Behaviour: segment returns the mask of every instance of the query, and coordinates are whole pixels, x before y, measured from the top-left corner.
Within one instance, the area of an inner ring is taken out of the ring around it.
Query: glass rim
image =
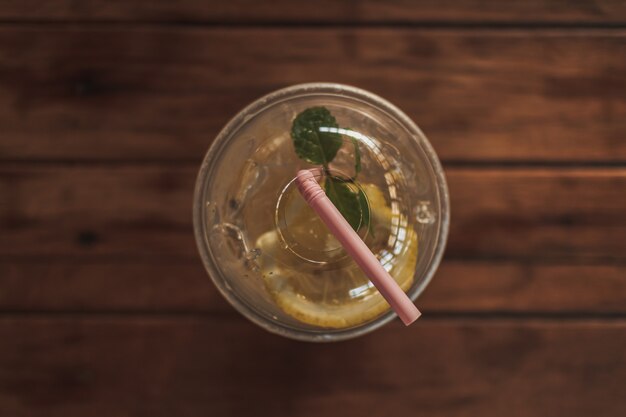
[[[304,330],[281,324],[266,317],[228,288],[226,281],[219,279],[222,275],[204,238],[206,219],[203,215],[204,199],[207,182],[210,178],[212,161],[229,142],[233,138],[233,134],[249,119],[266,108],[279,102],[300,96],[319,94],[333,94],[360,100],[388,114],[397,120],[408,133],[418,142],[426,157],[434,174],[439,199],[440,219],[436,245],[427,269],[420,281],[407,294],[414,302],[432,279],[442,259],[447,241],[450,218],[450,206],[447,182],[440,162],[431,144],[418,126],[401,110],[390,102],[375,94],[357,87],[336,83],[316,82],[292,85],[272,92],[257,99],[238,112],[220,131],[205,154],[196,179],[193,201],[193,220],[196,245],[206,271],[222,296],[240,313],[249,320],[268,331],[285,337],[302,341],[317,342],[341,341],[357,337],[371,332],[388,323],[398,315],[391,309],[371,321],[345,329],[334,329],[326,333],[322,330]]]

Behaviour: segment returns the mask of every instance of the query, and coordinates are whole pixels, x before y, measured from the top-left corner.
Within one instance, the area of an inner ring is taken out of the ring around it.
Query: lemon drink
[[[231,205],[237,229],[254,279],[261,280],[265,289],[279,308],[297,321],[323,328],[347,328],[373,320],[389,309],[388,304],[353,260],[349,258],[315,213],[298,193],[292,179],[299,168],[322,166],[324,174],[323,186],[333,202],[404,291],[412,287],[418,255],[418,236],[407,215],[407,202],[402,200],[402,192],[406,185],[403,177],[391,159],[383,153],[376,138],[359,133],[355,130],[340,128],[334,116],[323,107],[315,107],[295,115],[291,132],[276,132],[270,129],[256,133],[257,146],[236,182],[238,186]]]
[[[443,254],[449,226],[449,198],[443,170],[432,147],[417,125],[397,107],[378,96],[355,87],[332,83],[312,83],[290,86],[259,98],[236,114],[213,140],[200,166],[195,188],[193,206],[194,235],[202,262],[217,290],[242,315],[266,330],[285,337],[314,342],[346,340],[373,331],[393,319],[394,313],[301,197],[293,181],[299,170],[314,168],[323,174],[320,183],[329,199],[409,297],[414,301],[431,281]],[[419,91],[415,91],[415,100],[419,100]]]

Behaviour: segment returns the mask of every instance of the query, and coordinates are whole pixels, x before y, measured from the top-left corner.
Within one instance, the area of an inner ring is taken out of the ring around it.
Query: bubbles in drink
[[[418,223],[425,224],[431,224],[435,222],[435,215],[431,208],[431,205],[429,201],[419,201],[416,208],[416,218]]]

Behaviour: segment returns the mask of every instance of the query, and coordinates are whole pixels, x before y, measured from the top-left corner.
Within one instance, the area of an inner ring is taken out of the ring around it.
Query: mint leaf
[[[334,159],[343,142],[339,133],[326,131],[339,128],[336,120],[329,110],[324,107],[311,107],[298,114],[292,123],[291,135],[294,145],[296,153],[298,157],[312,164],[322,165],[325,167]]]
[[[361,226],[370,227],[370,215],[365,194],[359,188],[356,192],[348,185],[348,181],[340,178],[331,176],[329,172],[329,164],[335,157],[343,143],[336,120],[327,108],[321,106],[308,108],[297,115],[292,124],[291,135],[296,153],[298,157],[312,164],[322,165],[327,175],[325,182],[325,191],[330,200],[338,209],[354,230],[358,230]],[[350,137],[354,146],[355,162],[355,175],[353,181],[361,171],[361,156],[358,142],[355,137]]]
[[[330,200],[337,208],[355,231],[362,226],[369,226],[369,211],[365,195],[361,190],[353,191],[349,186],[347,182],[336,177],[327,176],[325,183],[325,192]]]

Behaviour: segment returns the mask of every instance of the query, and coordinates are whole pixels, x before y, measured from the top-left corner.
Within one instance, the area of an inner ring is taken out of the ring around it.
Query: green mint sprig
[[[296,152],[299,158],[304,160],[312,164],[322,165],[327,169],[329,163],[333,160],[343,143],[342,139],[340,134],[331,130],[338,130],[338,125],[333,115],[324,107],[311,107],[298,114],[294,120],[292,126],[291,134]]]
[[[355,177],[349,180],[339,178],[330,174],[329,165],[337,154],[343,143],[340,132],[350,129],[340,129],[335,118],[326,107],[310,107],[297,115],[292,124],[291,135],[296,153],[299,158],[315,165],[322,165],[326,175],[324,187],[326,194],[355,231],[364,226],[369,228],[370,214],[365,195],[360,188],[351,185],[356,179],[361,170],[361,157],[358,142],[354,137],[350,136],[354,148],[355,160]]]

